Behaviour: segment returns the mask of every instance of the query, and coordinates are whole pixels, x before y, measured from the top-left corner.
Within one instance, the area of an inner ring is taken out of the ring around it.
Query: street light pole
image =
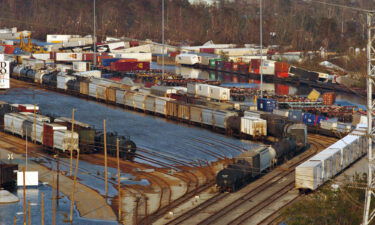
[[[263,97],[263,25],[262,4],[262,0],[259,0],[260,8],[260,97]]]
[[[164,13],[165,15],[164,9],[165,7],[164,0],[162,0],[162,76],[164,79],[165,73],[165,54],[164,56],[165,52],[165,28]]]
[[[93,37],[94,35],[93,39],[94,45],[93,44],[94,51],[94,55],[93,64],[95,68],[97,64],[96,51],[97,51],[96,44],[96,0],[94,0],[93,3]]]

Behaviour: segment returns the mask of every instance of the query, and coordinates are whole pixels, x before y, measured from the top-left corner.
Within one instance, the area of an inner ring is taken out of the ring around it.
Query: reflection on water
[[[210,130],[175,122],[168,121],[162,118],[151,116],[136,112],[115,107],[111,107],[95,102],[53,92],[48,92],[39,90],[17,89],[11,89],[7,94],[1,95],[0,100],[12,103],[25,103],[38,104],[44,114],[51,114],[60,116],[71,117],[71,112],[74,107],[76,110],[75,118],[79,121],[94,125],[98,129],[102,129],[103,118],[107,120],[107,130],[115,132],[121,135],[129,135],[136,144],[140,147],[170,154],[176,155],[180,158],[187,158],[190,160],[216,160],[216,158],[206,152],[208,151],[217,152],[226,156],[230,157],[239,153],[234,148],[226,146],[217,142],[216,140],[223,141],[231,145],[239,147],[249,147],[250,142],[240,140],[223,135],[211,132]],[[204,141],[191,141],[197,139],[204,139]]]
[[[230,86],[227,84],[258,84],[261,82],[258,80],[251,79],[245,75],[237,75],[223,72],[205,71],[199,69],[187,67],[173,66],[167,66],[166,69],[167,70],[174,73],[181,74],[185,78],[197,78],[211,80],[216,81],[220,81],[226,86]],[[263,83],[263,90],[269,91],[273,92],[278,95],[296,95],[307,96],[314,88],[303,85],[299,86],[295,86],[286,84]],[[362,106],[366,104],[366,98],[354,94],[344,93],[337,93],[337,101],[345,101]],[[151,66],[156,69],[162,68],[155,63]],[[322,93],[330,91],[328,90],[317,90]],[[233,85],[233,86],[242,87],[242,86]],[[259,85],[254,88],[260,88]]]
[[[53,218],[52,208],[53,200],[52,196],[53,192],[51,187],[46,185],[39,185],[38,189],[34,188],[26,188],[26,201],[30,203],[31,213],[31,224],[40,224],[41,220],[41,198],[43,192],[45,196],[44,198],[45,208],[45,224],[52,224]],[[13,193],[19,197],[20,201],[16,203],[0,205],[0,225],[8,225],[13,224],[14,215],[16,216],[18,225],[23,224],[23,191],[21,187]],[[56,209],[56,224],[72,224],[67,222],[69,216],[70,210],[70,202],[68,198],[61,193],[58,195],[62,198],[59,200],[59,204]],[[103,224],[101,225],[117,224],[117,222],[101,221],[84,219],[79,217],[78,212],[74,209],[74,224]]]

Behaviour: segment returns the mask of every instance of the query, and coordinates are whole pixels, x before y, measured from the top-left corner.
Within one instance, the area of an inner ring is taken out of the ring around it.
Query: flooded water
[[[38,188],[30,188],[26,190],[26,197],[27,201],[30,201],[31,211],[31,224],[41,224],[41,206],[42,192],[46,196],[44,197],[45,207],[45,224],[52,224],[53,219],[52,206],[54,204],[52,198],[52,189],[50,186],[41,184]],[[14,191],[13,194],[19,197],[20,201],[16,203],[0,205],[0,225],[9,225],[13,224],[15,215],[17,219],[17,224],[23,224],[23,191],[20,187],[20,189]],[[59,204],[56,209],[56,224],[72,224],[68,222],[70,212],[70,200],[60,192]],[[90,220],[79,217],[78,213],[75,209],[73,219],[74,224],[90,225],[93,224],[98,225],[102,225],[119,224],[116,222],[100,221],[94,220]]]
[[[103,104],[53,92],[49,92],[41,90],[21,89],[11,89],[6,94],[0,95],[0,100],[12,103],[23,103],[38,104],[43,114],[51,114],[60,116],[71,117],[72,109],[76,108],[75,119],[93,125],[98,129],[102,129],[103,120],[106,119],[107,123],[107,131],[111,131],[116,132],[121,135],[129,135],[134,142],[140,147],[152,150],[158,153],[163,153],[168,155],[185,161],[206,160],[212,161],[217,159],[216,155],[231,157],[239,153],[238,149],[251,148],[254,144],[248,141],[240,140],[216,133],[209,130],[192,126],[182,123],[172,122],[162,118],[115,107],[111,107]]]
[[[217,81],[221,81],[223,86],[232,86],[250,88],[256,89],[260,89],[260,81],[252,79],[244,75],[236,75],[228,73],[221,72],[207,71],[189,67],[173,66],[165,66],[166,71],[167,71],[182,75],[185,78],[197,78],[201,79]],[[314,89],[305,85],[297,86],[283,84],[265,83],[263,85],[263,90],[269,91],[279,95],[297,95],[306,96]],[[336,96],[337,103],[348,104],[354,104],[362,108],[366,105],[366,98],[354,94],[344,93],[337,93],[337,98]],[[152,68],[159,69],[162,67],[153,62]]]

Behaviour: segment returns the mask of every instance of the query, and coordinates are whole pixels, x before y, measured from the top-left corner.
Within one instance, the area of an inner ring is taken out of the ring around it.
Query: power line
[[[315,3],[326,5],[340,8],[349,9],[362,12],[367,13],[375,13],[375,10],[371,10],[355,7],[348,6],[334,3],[330,3],[317,0],[306,0],[304,1],[302,0],[302,2],[306,3],[310,2]]]

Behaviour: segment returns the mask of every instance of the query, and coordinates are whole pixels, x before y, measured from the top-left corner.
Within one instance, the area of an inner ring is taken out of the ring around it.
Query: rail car
[[[153,114],[175,120],[188,123],[197,124],[208,128],[212,128],[222,133],[237,135],[243,138],[256,139],[261,139],[267,135],[273,136],[278,138],[282,138],[286,135],[282,128],[287,124],[291,124],[291,120],[304,122],[304,114],[309,115],[301,110],[289,110],[289,120],[282,116],[277,116],[274,112],[270,115],[262,114],[260,120],[246,119],[239,115],[238,111],[234,110],[234,103],[219,103],[190,99],[191,101],[180,99],[175,99],[148,93],[140,92],[137,87],[128,85],[112,80],[100,78],[93,78],[81,77],[77,75],[67,77],[62,73],[55,71],[37,70],[37,72],[30,70],[27,66],[17,65],[14,69],[13,77],[19,79],[25,80],[29,82],[34,82],[44,87],[70,94],[116,105],[134,110]],[[321,121],[325,121],[326,117],[313,115],[314,119],[312,128],[321,128]],[[261,128],[256,124],[263,124]],[[283,110],[273,110],[283,112]],[[258,130],[254,130],[256,126]],[[266,120],[266,123],[261,120]],[[308,125],[308,118],[306,123]],[[326,129],[322,127],[322,130]]]
[[[366,136],[367,125],[363,124],[358,124],[356,129],[343,138],[296,167],[295,178],[295,186],[303,193],[316,190],[325,183],[344,170],[367,153],[368,140]]]
[[[96,153],[103,150],[104,136],[103,132],[96,130],[89,125],[78,121],[74,122],[73,132],[71,131],[72,127],[72,121],[68,118],[62,117],[56,118],[29,112],[19,112],[19,108],[15,108],[3,101],[0,108],[1,123],[4,127],[5,132],[22,138],[26,138],[44,146],[46,150],[54,152],[58,151],[62,152],[79,151],[84,154]],[[121,136],[113,133],[107,133],[108,147],[108,154],[112,156],[116,157],[116,140],[119,139],[120,158],[131,161],[134,160],[137,147],[135,143],[128,137]]]
[[[271,146],[263,146],[246,152],[235,158],[235,162],[217,173],[216,180],[216,184],[221,192],[234,192],[240,189],[263,174],[268,170],[272,169],[276,165],[288,160],[305,150],[308,145],[307,138],[306,126],[302,124],[293,124],[288,126],[287,135]]]

